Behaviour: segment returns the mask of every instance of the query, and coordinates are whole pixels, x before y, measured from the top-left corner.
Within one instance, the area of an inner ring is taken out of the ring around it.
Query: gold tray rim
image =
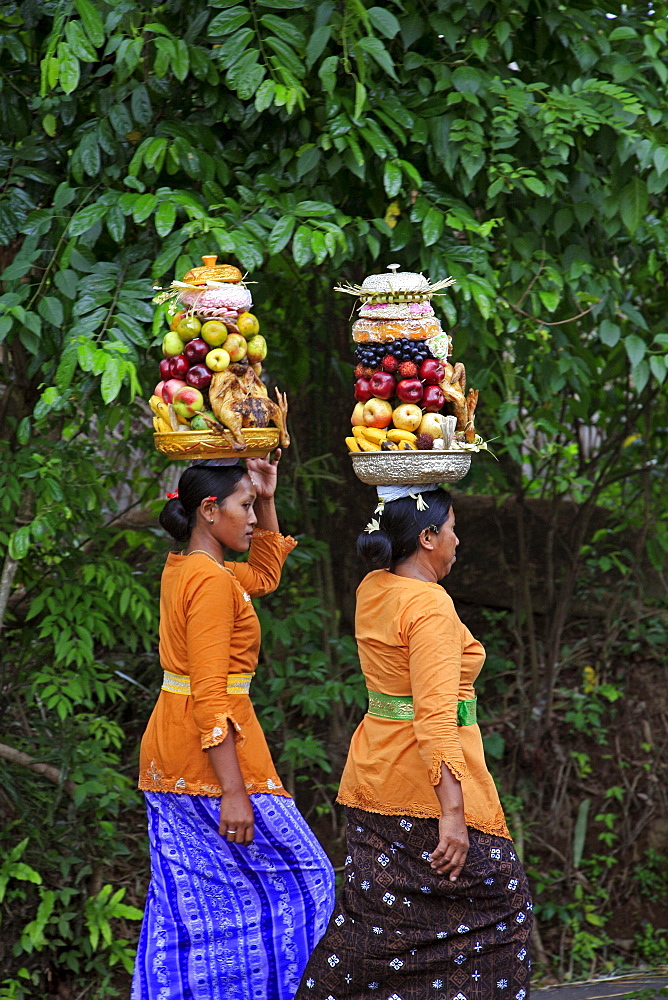
[[[279,446],[279,432],[277,428],[244,428],[243,432],[248,446],[242,450],[236,450],[226,443],[222,443],[220,435],[214,432],[196,431],[153,432],[154,443],[157,450],[173,459],[186,461],[204,458],[231,458],[262,457]]]

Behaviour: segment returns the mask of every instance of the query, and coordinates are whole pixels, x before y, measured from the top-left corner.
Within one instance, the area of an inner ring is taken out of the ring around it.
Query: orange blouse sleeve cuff
[[[286,536],[279,532],[275,532],[264,529],[256,529],[253,532],[253,543],[258,539],[267,539],[278,545],[281,550],[284,550],[286,557],[298,544],[297,540],[290,535]]]
[[[245,741],[245,736],[242,731],[240,724],[234,719],[232,713],[216,713],[213,718],[213,724],[210,731],[200,733],[201,745],[201,750],[207,750],[223,742],[227,736],[230,724],[234,731],[234,737],[235,743],[242,745]]]
[[[449,750],[445,749],[435,749],[432,753],[432,762],[429,768],[429,780],[432,785],[437,785],[441,779],[442,769],[443,763],[459,782],[471,776],[468,767],[465,762],[448,759]]]

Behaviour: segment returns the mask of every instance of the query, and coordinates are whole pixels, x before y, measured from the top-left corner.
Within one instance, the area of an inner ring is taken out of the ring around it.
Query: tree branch
[[[74,795],[76,785],[71,780],[63,778],[62,772],[52,765],[39,761],[25,753],[7,745],[0,743],[0,758],[27,768],[45,777],[54,784],[63,788],[70,797]]]

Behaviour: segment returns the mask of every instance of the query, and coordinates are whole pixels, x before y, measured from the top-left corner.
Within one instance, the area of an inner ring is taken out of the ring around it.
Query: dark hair
[[[452,496],[441,488],[422,494],[424,502],[428,505],[428,509],[418,510],[416,500],[411,497],[402,498],[385,503],[382,514],[375,515],[380,523],[380,530],[369,533],[363,531],[359,536],[357,542],[357,551],[368,571],[380,569],[391,569],[399,562],[407,558],[417,550],[419,534],[431,526],[438,528],[447,520],[452,504]],[[419,493],[419,486],[415,487],[415,493]]]
[[[184,542],[188,540],[195,524],[196,515],[202,500],[211,496],[216,497],[219,505],[233,493],[246,472],[245,468],[240,465],[226,466],[214,466],[204,463],[188,467],[180,477],[178,485],[178,496],[167,501],[159,517],[160,525],[177,541]]]

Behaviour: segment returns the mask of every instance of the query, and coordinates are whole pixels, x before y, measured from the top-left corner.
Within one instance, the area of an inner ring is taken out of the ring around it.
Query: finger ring
[[[229,829],[226,832],[226,834],[236,834],[237,832],[237,830],[233,830]]]

